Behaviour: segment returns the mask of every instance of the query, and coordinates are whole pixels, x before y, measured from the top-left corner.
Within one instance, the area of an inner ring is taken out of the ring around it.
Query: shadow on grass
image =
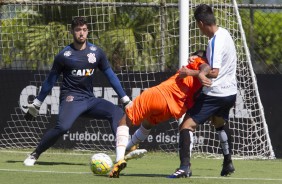
[[[171,174],[160,174],[154,173],[156,174],[142,173],[129,173],[131,174],[127,173],[120,173],[120,177],[129,177],[133,176],[138,177],[162,177],[166,178]],[[199,176],[201,175],[193,174],[192,173],[192,177],[195,176]]]
[[[77,163],[63,162],[46,162],[38,161],[37,160],[36,165],[73,165],[84,166],[88,166],[88,164]],[[8,160],[5,162],[10,163],[23,163],[23,161]]]
[[[128,177],[126,176],[131,177],[133,176],[138,177],[166,177],[169,175],[167,174],[147,174],[149,173],[141,174],[142,173],[138,174],[140,173],[136,174],[135,173],[133,174],[120,174],[120,177]]]

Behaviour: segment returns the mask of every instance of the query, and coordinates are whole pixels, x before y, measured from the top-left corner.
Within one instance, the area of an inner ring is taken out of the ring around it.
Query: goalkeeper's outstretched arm
[[[51,71],[51,72],[43,83],[41,90],[38,96],[34,99],[33,103],[32,103],[22,107],[28,110],[24,117],[26,121],[34,121],[36,116],[38,115],[40,108],[47,95],[48,95],[53,87],[59,76],[59,75],[56,71],[52,70]]]

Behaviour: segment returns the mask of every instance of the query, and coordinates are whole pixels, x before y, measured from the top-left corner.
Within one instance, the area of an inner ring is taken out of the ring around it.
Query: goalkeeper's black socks
[[[191,140],[189,131],[191,131],[188,129],[184,129],[180,131],[179,146],[180,164],[180,168],[178,169],[185,170],[183,171],[188,172],[190,168],[189,169],[190,161],[190,148]]]

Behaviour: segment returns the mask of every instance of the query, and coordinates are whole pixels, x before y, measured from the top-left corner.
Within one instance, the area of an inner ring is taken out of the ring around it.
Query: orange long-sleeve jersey
[[[167,103],[172,115],[177,119],[179,119],[187,110],[187,109],[191,108],[194,103],[194,95],[198,93],[201,89],[202,85],[198,78],[197,77],[187,76],[186,78],[182,79],[178,77],[179,73],[178,71],[176,74],[171,77],[167,80],[156,86],[159,90],[167,102]],[[200,68],[199,68],[201,64],[206,63],[205,60],[204,60],[200,58],[196,58],[194,62],[190,63],[186,66],[187,68],[195,70],[200,70]]]

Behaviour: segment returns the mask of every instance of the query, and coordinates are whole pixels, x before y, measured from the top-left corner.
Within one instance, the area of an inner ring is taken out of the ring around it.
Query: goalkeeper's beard
[[[80,40],[75,37],[74,36],[74,40],[75,44],[81,45],[85,44],[86,40],[87,39],[81,40]]]

